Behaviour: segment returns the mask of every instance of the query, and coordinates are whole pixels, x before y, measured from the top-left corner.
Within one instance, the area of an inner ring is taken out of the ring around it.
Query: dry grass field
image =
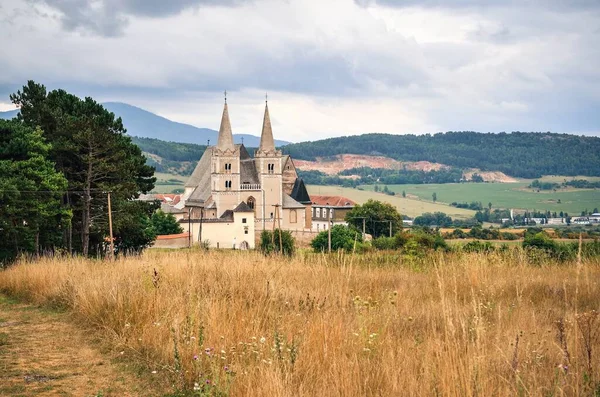
[[[589,395],[600,392],[600,317],[600,262],[597,258],[580,263],[531,265],[519,248],[500,254],[435,254],[418,263],[404,261],[400,255],[365,254],[361,256],[301,254],[291,259],[267,258],[252,252],[183,251],[148,252],[142,256],[107,262],[78,259],[48,259],[18,264],[0,273],[0,292],[43,306],[67,308],[80,325],[95,330],[97,335],[179,389],[206,395],[265,396],[373,396],[428,395],[463,396],[526,395],[536,396]]]

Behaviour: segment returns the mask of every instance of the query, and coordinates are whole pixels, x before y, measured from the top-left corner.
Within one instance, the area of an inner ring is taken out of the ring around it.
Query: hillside
[[[577,175],[596,176],[600,175],[600,138],[550,133],[528,133],[520,132],[506,133],[448,132],[431,135],[405,135],[371,134],[333,138],[324,140],[287,145],[284,150],[296,159],[313,161],[320,157],[324,158],[344,154],[355,154],[384,156],[401,161],[427,161],[464,169],[476,168],[485,171],[499,171],[514,177],[535,178],[545,175]]]
[[[206,128],[200,128],[187,124],[175,122],[140,108],[128,104],[117,102],[106,102],[102,105],[107,109],[123,119],[123,123],[127,130],[129,135],[137,137],[153,138],[165,141],[174,141],[178,142],[205,145],[209,139],[215,144],[218,136],[218,131]],[[239,143],[243,141],[246,146],[259,146],[260,137],[248,134],[234,134],[234,142]],[[18,110],[11,110],[13,111],[0,112],[0,118],[5,119],[11,119],[17,115]],[[275,140],[276,145],[281,146],[290,143],[286,141]],[[218,118],[221,116],[217,115],[214,117]]]

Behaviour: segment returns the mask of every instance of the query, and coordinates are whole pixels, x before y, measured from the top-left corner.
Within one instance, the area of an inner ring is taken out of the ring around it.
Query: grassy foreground
[[[158,376],[169,378],[176,388],[201,395],[309,396],[420,395],[592,395],[600,392],[600,317],[600,261],[596,259],[582,263],[531,265],[519,249],[493,254],[435,254],[418,264],[402,262],[402,258],[379,253],[360,256],[303,254],[290,259],[266,258],[254,252],[203,252],[193,251],[151,252],[111,263],[78,259],[43,260],[18,264],[0,273],[0,291],[40,305],[67,307],[81,324],[97,330],[98,336],[134,355]]]

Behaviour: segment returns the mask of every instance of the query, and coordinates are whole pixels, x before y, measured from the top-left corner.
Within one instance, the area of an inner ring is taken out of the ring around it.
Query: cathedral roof
[[[186,205],[201,204],[205,202],[211,195],[210,182],[210,176],[211,178],[210,170],[212,151],[212,147],[208,147],[205,151],[193,172],[185,184],[185,187],[193,187],[195,188],[186,201]]]
[[[217,148],[221,150],[234,150],[234,144],[231,125],[228,112],[228,107],[225,101],[219,132],[217,144]]]
[[[264,115],[263,124],[259,149],[261,151],[267,152],[274,151],[275,147],[272,129],[268,108],[268,104],[265,104],[265,111]]]
[[[239,145],[240,161],[240,182],[243,184],[260,184],[260,182],[254,159],[251,157],[243,144]]]
[[[233,208],[233,212],[251,213],[255,212],[243,201],[234,209]]]
[[[296,178],[294,185],[292,189],[291,197],[295,200],[301,203],[306,204],[311,203],[311,199],[308,193],[305,185],[302,178]]]
[[[304,205],[295,200],[287,194],[283,194],[283,200],[282,207],[285,209],[304,208]]]

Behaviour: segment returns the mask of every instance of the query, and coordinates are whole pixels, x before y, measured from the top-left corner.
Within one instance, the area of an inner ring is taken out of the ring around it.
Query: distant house
[[[347,225],[345,218],[346,214],[357,204],[355,202],[347,198],[340,196],[311,195],[312,207],[312,230],[317,232],[328,229],[329,221],[334,225]]]

